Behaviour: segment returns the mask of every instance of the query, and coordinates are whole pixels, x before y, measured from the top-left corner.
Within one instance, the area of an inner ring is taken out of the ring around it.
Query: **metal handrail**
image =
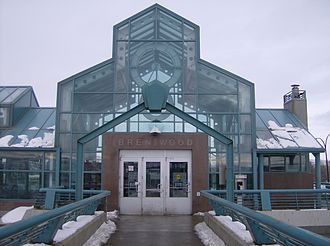
[[[32,236],[32,238],[26,240],[31,241],[43,243],[51,243],[53,237],[58,229],[66,222],[64,216],[75,218],[82,214],[94,214],[97,207],[101,200],[105,198],[112,193],[109,191],[103,191],[103,192],[94,196],[66,205],[62,207],[51,210],[39,215],[34,216],[28,219],[4,226],[0,228],[0,245],[7,245],[9,243],[3,244],[2,240],[14,237],[18,234],[31,229],[35,227],[42,226],[46,226],[46,234],[49,235],[53,235],[50,237],[43,237],[44,239],[39,240],[40,234]],[[45,233],[45,230],[38,230],[39,233]],[[85,212],[80,210],[85,209],[87,210]],[[11,245],[19,245],[14,243]],[[53,230],[51,232],[47,230]]]
[[[284,209],[282,208],[290,209],[294,209],[323,208],[330,209],[330,189],[287,189],[283,190],[275,189],[269,190],[235,190],[234,195],[236,202],[242,204],[255,210],[261,210]],[[226,190],[210,190],[208,192],[226,199]]]
[[[213,207],[216,212],[216,215],[231,215],[237,220],[246,225],[247,228],[250,232],[256,244],[260,244],[279,243],[285,245],[316,245],[321,246],[330,244],[330,240],[324,237],[306,230],[285,223],[266,215],[254,211],[248,208],[223,199],[211,193],[215,193],[212,191],[205,190],[201,191],[201,195],[208,198]]]

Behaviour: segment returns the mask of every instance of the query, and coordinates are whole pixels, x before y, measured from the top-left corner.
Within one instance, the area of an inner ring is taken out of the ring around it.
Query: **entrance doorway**
[[[120,156],[119,181],[119,201],[120,213],[125,214],[152,214],[156,215],[171,214],[192,214],[191,169],[191,150],[120,150]]]

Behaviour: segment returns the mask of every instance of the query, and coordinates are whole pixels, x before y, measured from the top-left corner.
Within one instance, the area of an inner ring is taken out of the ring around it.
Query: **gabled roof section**
[[[35,102],[36,106],[40,106],[39,105],[36,99],[35,95],[31,86],[0,86],[0,105],[10,105],[15,103],[18,101],[28,93],[31,93],[32,98],[31,101],[33,100]]]
[[[288,152],[324,152],[324,150],[320,144],[304,126],[299,120],[299,119],[287,110],[283,109],[256,109],[256,124],[257,146],[257,152],[272,153],[287,151]]]
[[[134,15],[114,26],[113,34],[114,44],[118,41],[132,41],[130,42],[139,41],[161,40],[172,41],[195,41],[199,42],[199,27],[195,24],[158,4],[155,4],[150,7]],[[114,50],[113,54],[116,54],[114,45]]]
[[[54,146],[55,120],[56,112],[55,108],[30,108],[18,122],[12,128],[0,131],[0,147],[18,147],[41,148],[53,148]]]

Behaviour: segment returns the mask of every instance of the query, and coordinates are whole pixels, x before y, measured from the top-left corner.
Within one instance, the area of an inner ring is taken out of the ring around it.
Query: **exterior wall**
[[[264,188],[267,189],[313,189],[313,182],[314,178],[312,173],[298,173],[288,172],[286,173],[264,173]]]
[[[290,112],[297,116],[298,119],[304,124],[306,128],[308,128],[308,124],[307,105],[307,101],[305,98],[304,100],[300,99],[292,99],[292,100],[285,103],[284,105],[284,109],[286,109]]]
[[[0,211],[9,211],[20,206],[30,206],[34,205],[34,200],[9,200],[1,199],[0,202]]]
[[[165,133],[154,135],[143,133],[108,133],[103,136],[103,169],[102,171],[103,189],[107,190],[111,190],[112,194],[107,201],[107,210],[119,209],[119,154],[120,150],[182,150],[192,150],[192,209],[193,213],[200,211],[205,211],[209,210],[207,199],[197,196],[197,192],[204,189],[208,189],[208,138],[206,134],[198,133]]]

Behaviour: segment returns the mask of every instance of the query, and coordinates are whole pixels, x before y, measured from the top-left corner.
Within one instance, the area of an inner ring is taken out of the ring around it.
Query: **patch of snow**
[[[41,128],[35,127],[32,127],[28,128],[28,130],[39,130]]]
[[[196,216],[204,216],[204,212],[198,212],[192,215]]]
[[[9,142],[12,140],[13,136],[14,135],[7,135],[1,138],[0,139],[0,147],[9,147]]]
[[[86,242],[83,246],[100,246],[105,244],[109,239],[112,233],[114,233],[116,229],[116,226],[114,222],[110,220],[107,220],[109,221],[103,223],[100,227]]]
[[[69,221],[62,225],[62,229],[59,229],[55,235],[54,239],[52,240],[55,242],[60,242],[64,240],[73,234],[80,228],[81,228],[88,223],[93,220],[96,216],[97,215],[80,215],[82,216],[78,216],[76,221]]]
[[[286,123],[284,127],[278,126],[276,122],[269,120],[268,123],[268,128],[271,132],[277,139],[271,138],[267,140],[263,139],[257,138],[257,148],[262,149],[267,149],[265,148],[273,149],[277,149],[297,147],[314,148],[319,148],[321,147],[314,137],[310,133],[304,129],[298,127],[294,127],[290,124]]]
[[[22,220],[23,216],[25,215],[26,211],[31,209],[34,207],[32,206],[20,206],[22,207],[18,207],[8,212],[4,215],[1,217],[1,221],[6,224],[9,223],[14,223],[18,221]]]
[[[51,130],[55,130],[55,125],[51,126],[46,128],[46,129]]]
[[[107,220],[111,220],[118,219],[119,215],[117,214],[119,214],[118,210],[114,210],[114,211],[107,212]]]
[[[48,244],[41,243],[38,243],[34,244],[25,244],[22,246],[51,246]]]
[[[242,240],[250,244],[254,243],[253,242],[253,239],[250,233],[246,228],[246,226],[240,222],[237,221],[233,222],[231,217],[229,216],[216,216],[214,217],[218,220],[234,233],[234,234]]]
[[[257,139],[257,148],[262,149],[268,149],[266,148],[275,149],[279,149],[283,147],[273,138],[267,139],[269,140],[265,140],[258,138]]]
[[[11,147],[24,147],[28,145],[29,141],[28,136],[26,135],[18,135],[18,137],[21,141],[20,143],[9,146]]]
[[[201,240],[204,245],[207,246],[225,246],[225,243],[208,227],[205,222],[201,222],[201,223],[195,225],[195,229],[196,233]]]
[[[50,133],[46,132],[44,133],[44,138],[39,137],[31,139],[28,144],[27,147],[54,147],[54,142],[55,132]]]

